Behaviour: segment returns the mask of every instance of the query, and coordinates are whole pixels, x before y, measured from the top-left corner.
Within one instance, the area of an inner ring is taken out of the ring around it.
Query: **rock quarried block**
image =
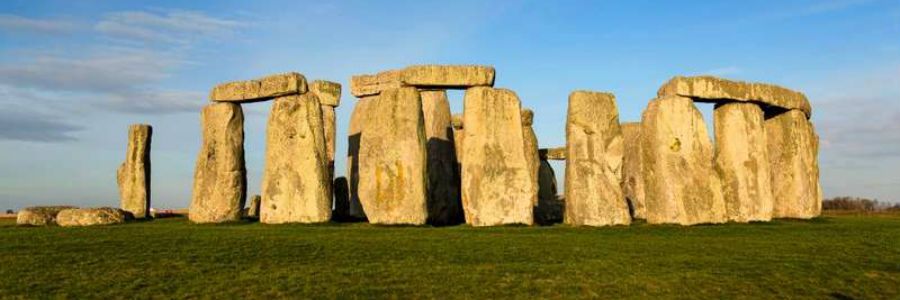
[[[493,86],[495,74],[494,68],[490,66],[464,65],[414,65],[403,69],[386,71],[373,75],[359,75],[351,77],[351,93],[358,97],[376,95],[387,89],[391,89],[406,86],[412,86],[422,89],[464,89],[477,86]]]
[[[411,87],[386,90],[377,97],[368,109],[364,132],[361,138],[359,150],[359,197],[370,223],[377,224],[397,224],[424,225],[428,217],[427,195],[427,154],[422,106],[422,100],[418,91]]]
[[[152,133],[152,126],[145,124],[135,124],[129,126],[128,137],[128,141],[125,160],[120,166],[117,171],[117,180],[120,197],[120,207],[126,211],[130,212],[136,218],[140,219],[149,217],[150,204],[151,199],[150,195],[151,163],[150,156]]]
[[[565,204],[563,200],[558,194],[558,187],[555,173],[550,164],[547,160],[541,160],[540,163],[538,178],[538,203],[534,210],[534,220],[536,224],[543,225],[550,225],[562,222],[564,218]]]
[[[96,226],[122,224],[126,221],[128,214],[126,211],[116,208],[104,207],[102,208],[73,208],[60,211],[57,216],[56,221],[61,227],[73,227]]]
[[[566,147],[556,147],[554,148],[545,148],[539,150],[539,154],[542,160],[557,160],[562,161],[566,160]]]
[[[723,195],[726,206],[726,211],[729,221],[744,223],[754,221],[769,221],[772,217],[774,199],[773,195],[763,111],[757,104],[741,102],[717,104],[714,113],[715,141],[715,154],[716,169],[722,181]]]
[[[348,181],[350,196],[349,203],[350,201],[349,213],[351,217],[362,220],[367,219],[359,197],[359,185],[360,179],[359,175],[360,155],[360,143],[363,132],[369,113],[368,113],[371,103],[374,103],[378,96],[369,96],[361,98],[356,102],[350,118],[348,132],[348,153],[346,165],[346,176]]]
[[[241,106],[235,103],[220,102],[207,105],[201,110],[201,122],[202,138],[195,169],[191,204],[189,211],[189,220],[195,223],[219,223],[240,220],[246,197],[246,174],[243,143],[244,139],[243,122],[244,118]]]
[[[321,105],[325,106],[338,107],[340,104],[340,102],[342,87],[339,83],[321,80],[314,80],[309,86],[309,91],[313,93],[317,96],[320,101]]]
[[[462,183],[464,206],[467,223],[473,226],[491,226],[509,224],[533,225],[533,208],[537,201],[536,189],[530,173],[532,169],[523,151],[524,143],[524,131],[522,126],[520,101],[515,93],[509,90],[483,87],[475,87],[467,90],[464,99],[464,135],[462,169]]]
[[[328,222],[331,218],[331,187],[332,183],[328,169],[328,158],[325,148],[324,128],[320,102],[313,92],[307,94],[287,96],[276,99],[271,109],[267,126],[266,155],[261,191],[262,203],[260,214],[260,222],[270,224],[293,223],[315,223]]]
[[[567,155],[565,188],[566,204],[565,222],[570,225],[583,226],[629,225],[631,221],[628,206],[622,191],[622,168],[624,148],[615,97],[611,94],[585,91],[576,91],[570,94],[566,127]]]
[[[250,218],[258,219],[260,217],[261,201],[261,195],[256,195],[252,196],[248,206],[247,211],[245,215]]]
[[[658,97],[677,95],[694,99],[694,101],[720,103],[738,101],[756,102],[771,106],[787,109],[794,109],[803,111],[808,119],[813,111],[809,102],[805,95],[799,92],[775,85],[760,83],[750,83],[730,80],[709,76],[700,76],[690,77],[676,76],[663,85],[658,92]]]
[[[640,143],[642,158],[642,167],[645,185],[646,221],[651,224],[673,224],[690,225],[706,223],[723,223],[727,220],[721,182],[715,171],[713,147],[706,125],[699,110],[695,107],[691,99],[678,96],[666,96],[651,101],[643,113]]]
[[[624,145],[623,170],[623,191],[628,202],[634,219],[646,219],[646,210],[644,188],[644,184],[641,164],[640,141],[641,125],[639,122],[621,123]]]
[[[449,102],[445,91],[420,91],[422,106],[427,152],[428,192],[428,204],[429,218],[428,223],[435,225],[448,225],[457,224],[463,221],[460,192],[460,181],[454,141]]]
[[[77,208],[73,206],[38,206],[36,207],[30,207],[20,210],[17,214],[16,224],[19,226],[43,226],[56,225],[56,218],[60,211],[68,209]]]
[[[258,79],[251,80],[230,82],[217,85],[211,90],[210,97],[210,101],[227,102],[252,102],[270,100],[282,96],[297,94],[302,94],[307,92],[307,83],[305,77],[301,74],[293,72],[290,73],[278,74],[266,76]]]
[[[773,218],[790,218],[807,219],[816,217],[821,214],[822,202],[822,193],[819,178],[818,153],[819,147],[818,138],[812,124],[801,111],[793,110],[770,113],[765,121],[765,126],[773,189],[774,199]]]

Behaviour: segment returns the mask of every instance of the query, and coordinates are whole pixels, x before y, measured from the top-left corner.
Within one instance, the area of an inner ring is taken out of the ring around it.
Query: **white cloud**
[[[142,41],[186,44],[201,38],[218,37],[227,36],[244,25],[240,22],[208,16],[202,13],[186,11],[175,11],[159,14],[137,11],[125,11],[107,14],[103,19],[95,25],[94,29],[101,33],[114,37]]]
[[[6,14],[0,14],[0,30],[11,32],[37,33],[54,34],[61,34],[70,32],[76,29],[77,25],[74,23],[64,20],[38,19]]]

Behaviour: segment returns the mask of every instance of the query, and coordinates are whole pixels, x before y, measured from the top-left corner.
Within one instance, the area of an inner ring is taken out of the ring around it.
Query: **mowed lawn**
[[[900,298],[900,216],[832,216],[809,221],[777,221],[770,223],[688,227],[637,225],[611,228],[527,227],[472,228],[465,226],[437,228],[423,227],[385,227],[360,224],[292,225],[263,225],[255,223],[197,226],[178,218],[99,228],[19,228],[10,220],[0,221],[0,297],[48,298],[173,298],[443,298],[748,298]]]

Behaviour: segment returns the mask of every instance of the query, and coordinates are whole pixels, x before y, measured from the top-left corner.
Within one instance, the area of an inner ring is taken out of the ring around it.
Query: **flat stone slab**
[[[786,109],[796,109],[804,112],[808,119],[811,115],[812,111],[810,103],[804,94],[779,86],[770,84],[735,81],[709,76],[700,76],[690,77],[676,76],[663,85],[658,91],[658,97],[674,95],[691,98],[695,101],[717,103],[739,101],[757,102],[768,105]]]
[[[558,160],[562,161],[566,160],[567,153],[566,152],[566,147],[556,147],[554,148],[544,148],[539,150],[539,155],[542,160]]]
[[[340,105],[341,91],[342,86],[339,83],[322,80],[316,80],[309,84],[309,90],[317,96],[321,104],[326,106],[337,107]]]
[[[134,217],[139,219],[151,216],[149,212],[151,200],[150,188],[151,168],[150,156],[152,133],[152,126],[145,124],[134,124],[129,126],[128,141],[125,160],[117,170],[117,183],[119,188],[120,200],[120,207],[126,211],[130,212]]]
[[[237,81],[220,84],[214,87],[210,94],[210,101],[233,102],[252,102],[269,100],[282,96],[296,94],[302,94],[307,92],[307,83],[305,77],[301,74],[294,72],[289,73],[279,74],[266,76],[258,79],[242,81]]]
[[[383,90],[405,86],[412,86],[422,89],[464,89],[476,86],[493,86],[495,74],[494,68],[490,66],[466,65],[414,65],[403,69],[386,71],[373,75],[359,75],[351,77],[351,93],[355,96],[359,97],[379,94]]]
[[[55,221],[62,227],[79,227],[88,226],[111,225],[125,223],[127,214],[124,210],[113,208],[106,207],[102,208],[78,208],[66,209],[59,212]]]

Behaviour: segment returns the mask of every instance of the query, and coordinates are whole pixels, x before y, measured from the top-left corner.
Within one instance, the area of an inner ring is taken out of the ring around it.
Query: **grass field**
[[[96,228],[19,228],[10,220],[0,220],[0,297],[133,298],[161,297],[196,298],[476,298],[787,298],[900,298],[900,216],[882,216],[832,216],[810,221],[779,221],[762,224],[685,227],[637,225],[617,228],[522,227],[472,228],[464,226],[444,228],[381,227],[364,224],[292,225],[271,226],[252,223],[209,226],[192,225],[180,218]]]

